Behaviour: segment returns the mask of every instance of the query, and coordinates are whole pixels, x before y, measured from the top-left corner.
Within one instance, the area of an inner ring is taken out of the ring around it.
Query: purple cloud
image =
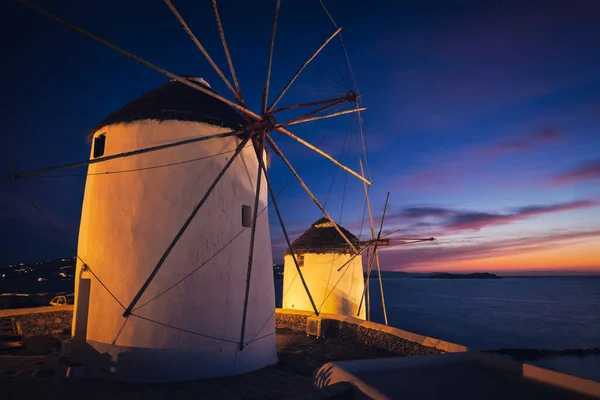
[[[429,220],[433,219],[438,224],[421,221],[421,223],[430,228],[437,226],[445,232],[467,230],[479,230],[491,226],[505,225],[517,221],[527,219],[542,215],[575,210],[591,208],[600,206],[600,200],[585,199],[568,202],[549,205],[531,205],[522,207],[503,213],[494,213],[426,206],[422,207],[408,207],[398,213],[389,216],[386,220],[395,224],[406,224],[413,223],[409,226],[416,227],[414,220]]]
[[[560,185],[583,181],[587,180],[598,179],[600,178],[600,159],[595,159],[584,162],[574,168],[571,169],[560,174],[552,179],[552,183]]]
[[[454,214],[454,211],[446,208],[434,207],[410,207],[404,209],[400,214],[400,216],[411,218],[436,217],[446,217]]]
[[[533,205],[520,208],[510,213],[503,214],[499,213],[463,212],[456,213],[453,217],[446,221],[444,226],[448,229],[453,230],[479,230],[485,227],[501,225],[507,224],[515,221],[527,219],[541,215],[567,211],[597,207],[600,206],[600,201],[594,200],[581,200],[545,206]]]

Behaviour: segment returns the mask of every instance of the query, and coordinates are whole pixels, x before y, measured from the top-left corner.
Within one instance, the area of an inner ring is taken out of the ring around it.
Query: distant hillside
[[[476,273],[464,274],[442,273],[436,273],[428,275],[417,276],[418,278],[429,279],[503,279],[499,276],[491,273]]]
[[[408,278],[417,277],[422,275],[424,274],[412,273],[405,272],[399,271],[381,271],[382,278]],[[378,273],[375,269],[371,271],[370,277],[373,278],[378,278]],[[366,276],[366,271],[364,275]]]

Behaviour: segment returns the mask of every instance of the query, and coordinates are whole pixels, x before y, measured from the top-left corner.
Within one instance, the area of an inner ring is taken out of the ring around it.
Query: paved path
[[[19,400],[38,399],[42,400],[89,399],[117,400],[124,399],[147,400],[170,399],[176,400],[193,399],[241,399],[245,400],[260,399],[326,398],[326,393],[312,387],[312,378],[292,374],[279,369],[270,367],[262,370],[240,376],[193,382],[158,384],[126,384],[114,382],[87,380],[83,381],[69,381],[53,376],[40,377],[38,373],[34,375],[23,370],[17,374],[0,376],[0,399],[5,400]]]

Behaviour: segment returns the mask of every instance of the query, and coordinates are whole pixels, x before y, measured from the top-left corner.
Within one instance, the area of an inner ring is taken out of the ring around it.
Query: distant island
[[[491,273],[473,273],[465,274],[443,273],[436,273],[428,275],[420,276],[416,278],[429,279],[503,279],[499,276]]]

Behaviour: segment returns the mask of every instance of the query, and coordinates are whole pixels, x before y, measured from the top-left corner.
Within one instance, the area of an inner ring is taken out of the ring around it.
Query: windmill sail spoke
[[[383,283],[382,279],[380,262],[379,257],[379,253],[377,249],[375,249],[375,260],[377,268],[379,281],[381,297],[382,305],[384,320],[385,324],[388,325],[387,311],[384,294]]]
[[[409,240],[409,241],[398,243],[390,243],[389,247],[391,247],[414,244],[424,242],[430,241],[434,241],[436,239],[433,237],[429,237],[431,238],[413,239],[401,239],[404,240]]]
[[[112,155],[99,158],[90,159],[73,163],[34,170],[26,172],[10,174],[9,178],[14,179],[39,175],[46,173],[78,167],[86,165],[96,164],[120,158],[123,158],[135,155],[142,154],[165,149],[209,140],[219,138],[224,138],[234,136],[239,134],[243,131],[232,131],[208,136],[204,136],[166,144],[117,154]]]
[[[367,183],[363,182],[364,189],[367,208],[369,216],[370,227],[372,240],[370,241],[375,243],[375,231],[374,224],[368,191]],[[367,264],[367,273],[365,279],[364,287],[364,291],[367,295],[367,300],[369,300],[369,304],[367,304],[367,312],[370,316],[370,290],[369,285],[371,269],[372,264]],[[359,157],[359,163],[361,175],[364,177],[364,171],[362,161]],[[365,295],[364,292],[361,298],[361,302],[358,309],[357,315],[360,315],[360,311],[362,306],[362,302]],[[370,259],[370,255],[368,252],[367,259],[368,260]]]
[[[359,251],[356,247],[341,230],[332,218],[327,212],[318,200],[300,177],[294,168],[271,138],[267,134],[267,141],[277,155],[279,155],[295,177],[313,201],[325,216],[333,225],[333,226],[340,235],[352,249],[352,253],[355,254]]]
[[[276,196],[270,182],[267,171],[267,170],[261,157],[259,160],[260,166],[264,173],[266,182],[272,201],[274,207],[288,247],[298,274],[308,297],[315,314],[317,317],[319,314],[319,312],[314,301],[304,277],[298,262],[290,240],[288,234],[280,212],[278,204],[276,200]]]
[[[360,298],[359,307],[358,306],[357,316],[359,316],[362,308],[363,302],[365,298],[365,293],[369,290],[370,274],[371,274],[374,262],[373,262],[375,257],[374,256],[376,250],[377,252],[377,245],[375,245],[373,250],[373,254],[371,257],[367,257],[368,266],[367,269],[366,280],[364,285],[363,292]],[[369,247],[363,248],[363,250],[370,249],[370,245]],[[338,271],[340,270],[339,268]]]
[[[170,0],[165,0],[165,2],[169,8],[173,13],[182,27],[204,56],[211,65],[215,71],[223,81],[239,102],[242,103],[238,97],[238,93],[228,80],[220,69],[216,64],[191,30],[183,18],[175,7]]]
[[[39,7],[25,0],[16,0],[27,7],[55,21],[66,27],[82,34],[87,37],[92,39],[108,47],[133,60],[162,74],[170,78],[195,89],[230,106],[244,114],[249,116],[256,120],[262,119],[259,115],[240,105],[223,97],[199,84],[195,83],[155,65],[131,53],[100,37],[74,25]]]
[[[248,304],[250,290],[251,276],[253,263],[254,247],[256,235],[256,229],[258,214],[258,210],[260,202],[261,184],[263,174],[263,170],[259,167],[258,170],[252,222],[250,240],[247,271],[244,303],[241,327],[241,332],[239,346],[239,350],[243,350],[244,346],[244,341]],[[255,138],[253,141],[259,165],[262,161],[264,153],[264,140],[265,132],[262,132],[257,141]]]
[[[156,275],[166,260],[170,253],[184,233],[200,209],[204,204],[218,183],[225,174],[233,162],[242,151],[252,136],[249,133],[238,145],[235,152],[228,161],[214,180],[200,201],[189,216],[157,263],[150,275],[140,289],[124,312],[123,316],[128,317],[137,303]]]
[[[269,90],[271,73],[272,63],[277,23],[281,0],[277,0],[276,5],[274,18],[272,27],[271,38],[267,70],[266,81],[262,96],[262,114],[266,113],[267,109],[268,95]]]
[[[368,190],[367,184],[363,182],[364,189],[367,208],[369,216],[371,235],[373,240],[375,240],[375,231],[372,212]],[[359,165],[362,177],[365,177],[362,161],[359,157]]]
[[[380,264],[378,260],[378,243],[376,242],[373,252],[373,256],[369,264],[366,278],[365,287],[365,291],[368,288],[370,280],[369,280],[373,265],[373,261],[377,260],[376,264],[378,271],[378,275],[382,300],[382,304],[384,312],[384,319],[387,326],[387,315],[385,305],[385,301],[383,292],[382,277],[381,278]],[[388,191],[387,195],[379,231],[377,236],[374,240],[378,241],[381,239],[381,235],[389,201],[389,197],[390,193]],[[365,296],[364,290],[362,295],[358,310],[358,314],[360,312],[363,300]]]
[[[383,239],[388,238],[388,237],[393,235],[401,231],[402,231],[402,229],[398,229],[396,230],[395,230],[386,234],[381,237]]]
[[[344,101],[353,102],[355,98],[361,97],[360,94],[349,93],[344,96],[339,97],[330,99],[326,99],[317,101],[310,102],[297,104],[275,109],[270,112],[273,114],[284,111],[305,107],[323,104],[332,103],[340,101]]]
[[[215,15],[218,28],[223,46],[224,50],[228,63],[232,76],[237,94],[236,98],[238,98],[241,104],[245,105],[239,83],[236,76],[234,68],[225,37],[225,36],[221,21],[216,2],[216,0],[212,0],[212,4]]]
[[[376,262],[378,274],[383,311],[385,324],[388,325],[387,313],[386,308],[382,279],[379,258],[379,254],[377,250],[377,244],[374,250],[374,254]],[[382,232],[385,218],[389,200],[390,193],[388,191],[387,195],[382,216],[381,223],[377,239],[380,239]]]
[[[273,110],[276,105],[281,99],[293,83],[307,66],[322,50],[334,37],[338,35],[342,28],[340,26],[315,52],[298,70],[287,84],[282,91],[275,100],[269,107],[267,111]]]
[[[345,102],[345,100],[338,100],[338,101],[331,103],[327,105],[314,110],[301,116],[294,118],[291,120],[279,124],[275,127],[283,127],[301,122],[305,121],[309,117],[331,108],[339,106]]]
[[[357,109],[346,110],[330,114],[317,116],[303,119],[301,119],[286,123],[286,125],[293,125],[303,123],[305,123],[317,120],[325,119],[357,112],[363,111],[367,109],[366,107],[362,107]]]
[[[301,138],[297,136],[285,128],[280,127],[275,130],[301,143],[307,147],[328,159],[335,164],[350,173],[364,182],[370,185],[372,184],[371,182],[359,174],[348,167],[342,164],[334,158],[317,147],[313,145]]]

